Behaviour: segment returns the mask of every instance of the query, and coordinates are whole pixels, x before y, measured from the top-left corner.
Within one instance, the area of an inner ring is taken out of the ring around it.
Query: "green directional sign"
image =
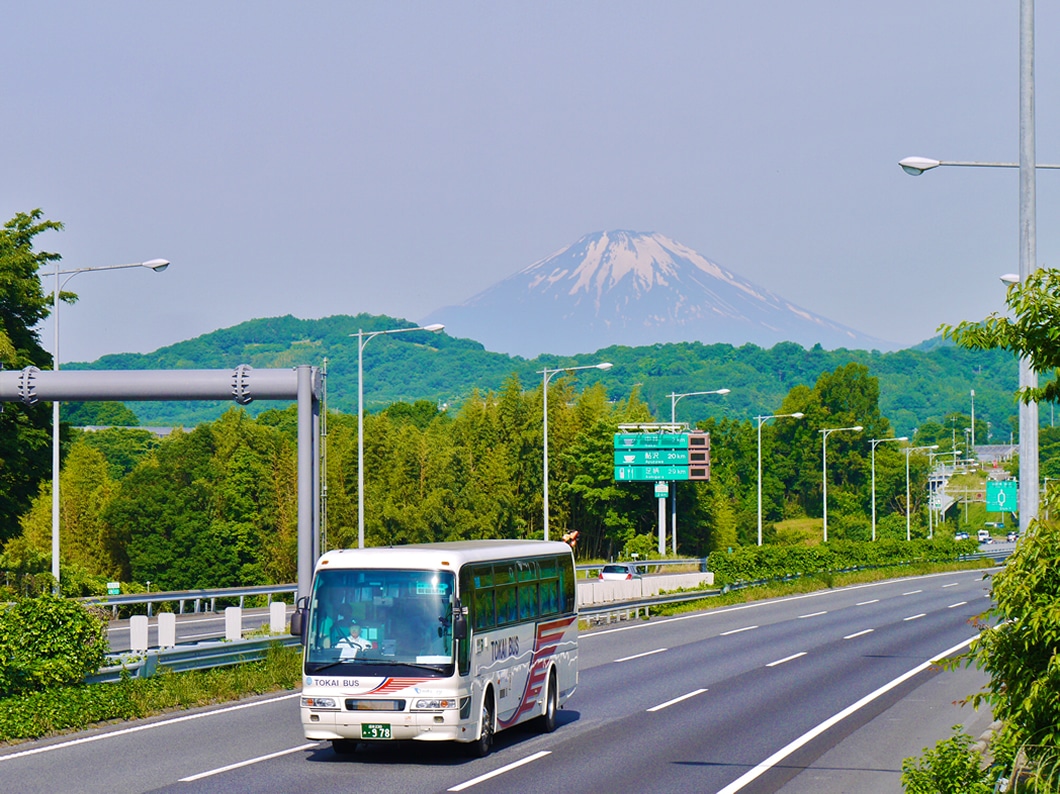
[[[688,465],[689,461],[689,450],[685,449],[646,449],[614,450],[614,466],[684,465]]]
[[[616,433],[614,437],[614,446],[615,450],[626,449],[688,448],[689,444],[689,433]]]
[[[1007,512],[1014,513],[1018,511],[1018,481],[1014,480],[996,481],[991,481],[986,482],[986,511],[991,512]]]
[[[614,466],[614,480],[619,481],[683,481],[689,479],[689,466]]]

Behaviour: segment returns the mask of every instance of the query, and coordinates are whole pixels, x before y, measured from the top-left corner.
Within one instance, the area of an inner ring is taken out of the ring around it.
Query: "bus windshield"
[[[372,674],[372,669],[395,665],[425,667],[444,675],[450,674],[453,661],[452,619],[454,579],[452,572],[423,570],[350,570],[319,570],[314,583],[307,635],[306,673],[319,673],[325,668],[340,668],[343,674]],[[386,671],[379,674],[393,674],[397,671]]]

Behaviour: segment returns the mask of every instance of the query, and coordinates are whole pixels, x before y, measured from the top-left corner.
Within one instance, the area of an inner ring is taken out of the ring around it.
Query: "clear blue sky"
[[[1018,270],[1017,171],[944,168],[914,179],[895,164],[907,154],[959,160],[1018,159],[1018,4],[1016,0],[679,2],[375,3],[346,2],[6,3],[3,14],[0,217],[39,207],[67,228],[38,239],[73,268],[165,257],[175,264],[163,275],[134,271],[80,275],[69,286],[82,300],[62,312],[62,360],[89,360],[110,352],[150,350],[256,317],[370,312],[419,319],[441,305],[457,303],[591,231],[620,228],[660,232],[796,303],[877,337],[911,345],[933,335],[939,323],[980,318],[1004,306],[999,274]],[[1037,3],[1037,130],[1039,162],[1060,163],[1060,7]],[[1038,180],[1038,262],[1060,266],[1060,172],[1042,171]]]

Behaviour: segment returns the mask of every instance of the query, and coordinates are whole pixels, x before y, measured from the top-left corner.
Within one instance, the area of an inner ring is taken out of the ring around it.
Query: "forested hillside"
[[[611,401],[627,399],[635,385],[657,420],[670,420],[670,394],[730,388],[729,396],[683,400],[678,407],[678,420],[739,419],[772,413],[793,385],[812,385],[821,374],[850,363],[864,364],[880,384],[880,407],[899,435],[909,435],[926,422],[946,423],[952,414],[971,414],[971,390],[975,391],[975,416],[996,443],[1007,442],[1017,416],[1012,395],[1017,381],[1016,361],[1004,351],[974,352],[943,344],[895,352],[808,349],[786,342],[767,350],[751,345],[684,343],[635,348],[613,347],[571,358],[544,356],[530,360],[489,352],[475,341],[449,336],[448,331],[437,334],[418,332],[375,338],[364,346],[365,406],[370,413],[396,402],[426,400],[443,407],[459,407],[477,392],[498,391],[513,374],[530,387],[544,367],[611,361],[615,366],[608,372],[580,372],[579,384],[601,383]],[[360,315],[303,320],[288,316],[250,321],[146,354],[111,355],[91,363],[65,367],[117,369],[227,368],[245,364],[257,367],[286,367],[300,364],[327,365],[328,407],[348,414],[357,412],[357,340],[353,333],[414,324],[387,316]],[[142,425],[191,426],[220,417],[230,404],[206,404],[130,403]],[[250,414],[283,405],[251,405]],[[80,424],[105,424],[89,421],[92,413],[82,414]],[[1043,408],[1042,423],[1050,424],[1050,412]],[[977,444],[988,440],[977,431]]]

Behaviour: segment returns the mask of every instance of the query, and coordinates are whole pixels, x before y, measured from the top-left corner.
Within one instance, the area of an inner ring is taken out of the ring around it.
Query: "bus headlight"
[[[327,697],[301,697],[301,706],[313,709],[337,709],[338,706],[335,698]]]
[[[413,710],[424,711],[437,711],[446,709],[457,708],[457,703],[456,699],[450,698],[426,698],[413,701]]]

